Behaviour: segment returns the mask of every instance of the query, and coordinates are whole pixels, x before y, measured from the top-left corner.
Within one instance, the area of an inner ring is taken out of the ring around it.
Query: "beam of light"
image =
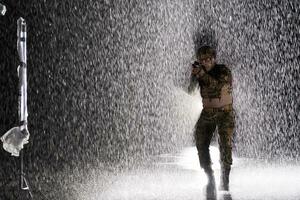
[[[202,171],[200,167],[199,159],[198,157],[198,153],[196,147],[186,147],[181,153],[178,160],[177,161],[177,165],[183,168],[184,169],[194,170],[198,171]],[[212,165],[213,169],[218,170],[220,169],[219,158],[219,150],[218,148],[214,146],[210,146],[210,152],[212,163]]]
[[[188,94],[187,92],[180,88],[174,87],[172,87],[173,93],[176,97],[177,105],[179,105],[180,106],[176,106],[177,112],[180,113],[180,116],[185,116],[183,115],[188,114],[188,117],[190,117],[191,121],[196,121],[198,118],[200,114],[203,107],[201,98],[200,93],[198,90],[195,90],[192,94]],[[178,119],[178,121],[182,121],[182,117],[181,119]]]
[[[176,163],[180,168],[187,170],[191,170],[196,171],[198,175],[198,179],[201,181],[201,185],[204,186],[207,182],[208,181],[207,177],[202,169],[201,169],[199,161],[198,154],[196,147],[188,147],[184,149],[183,150],[177,160]],[[210,152],[212,163],[212,167],[214,171],[218,170],[220,169],[219,158],[219,152],[218,148],[214,146],[210,146]],[[216,172],[215,174],[215,178],[217,183],[219,183],[219,176]]]

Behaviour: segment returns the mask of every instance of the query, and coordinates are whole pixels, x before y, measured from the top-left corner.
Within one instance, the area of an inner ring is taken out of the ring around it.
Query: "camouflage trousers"
[[[228,105],[221,108],[204,108],[201,113],[199,120],[197,122],[195,129],[195,137],[196,145],[198,152],[200,162],[200,166],[206,171],[211,169],[211,160],[209,150],[209,146],[214,132],[218,127],[218,139],[220,151],[220,163],[223,168],[230,168],[232,163],[232,139],[235,121],[234,118],[234,111],[232,105]]]

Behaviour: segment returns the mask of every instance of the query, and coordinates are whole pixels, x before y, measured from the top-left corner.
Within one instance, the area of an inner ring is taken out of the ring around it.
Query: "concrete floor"
[[[205,174],[200,169],[198,162],[196,150],[194,147],[186,148],[180,155],[162,155],[154,161],[149,169],[144,169],[116,175],[92,179],[83,187],[78,192],[78,200],[98,200],[102,199],[111,200],[195,200],[214,199],[206,197],[206,186],[207,180]],[[217,196],[214,200],[300,200],[300,166],[295,165],[283,166],[272,166],[265,164],[261,161],[238,158],[234,158],[234,164],[232,170],[230,184],[230,193],[217,191]],[[211,148],[212,159],[215,164],[213,166],[215,170],[216,183],[218,187],[219,181],[220,169],[218,163],[218,154],[217,149]]]

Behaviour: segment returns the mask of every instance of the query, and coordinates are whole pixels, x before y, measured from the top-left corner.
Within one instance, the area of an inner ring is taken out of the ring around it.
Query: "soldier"
[[[213,172],[211,165],[211,160],[209,150],[209,146],[214,132],[217,126],[218,129],[220,153],[221,173],[221,177],[220,190],[229,190],[229,177],[232,161],[232,140],[234,125],[234,112],[232,106],[233,101],[232,94],[232,77],[230,69],[224,65],[216,64],[216,52],[209,46],[203,46],[197,50],[197,57],[198,61],[194,62],[191,76],[192,80],[189,89],[189,93],[194,89],[196,85],[200,85],[200,91],[203,105],[203,109],[195,127],[195,139],[201,167],[203,168],[208,177],[209,184],[214,184],[215,182]]]

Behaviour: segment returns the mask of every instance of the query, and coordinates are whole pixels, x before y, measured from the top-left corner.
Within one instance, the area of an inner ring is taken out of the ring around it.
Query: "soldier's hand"
[[[196,67],[198,68],[193,67],[192,70],[192,75],[196,75],[200,73],[201,69],[202,68]]]
[[[193,75],[199,78],[200,77],[205,73],[201,66],[199,65],[197,65],[193,64],[192,67],[192,75]]]

